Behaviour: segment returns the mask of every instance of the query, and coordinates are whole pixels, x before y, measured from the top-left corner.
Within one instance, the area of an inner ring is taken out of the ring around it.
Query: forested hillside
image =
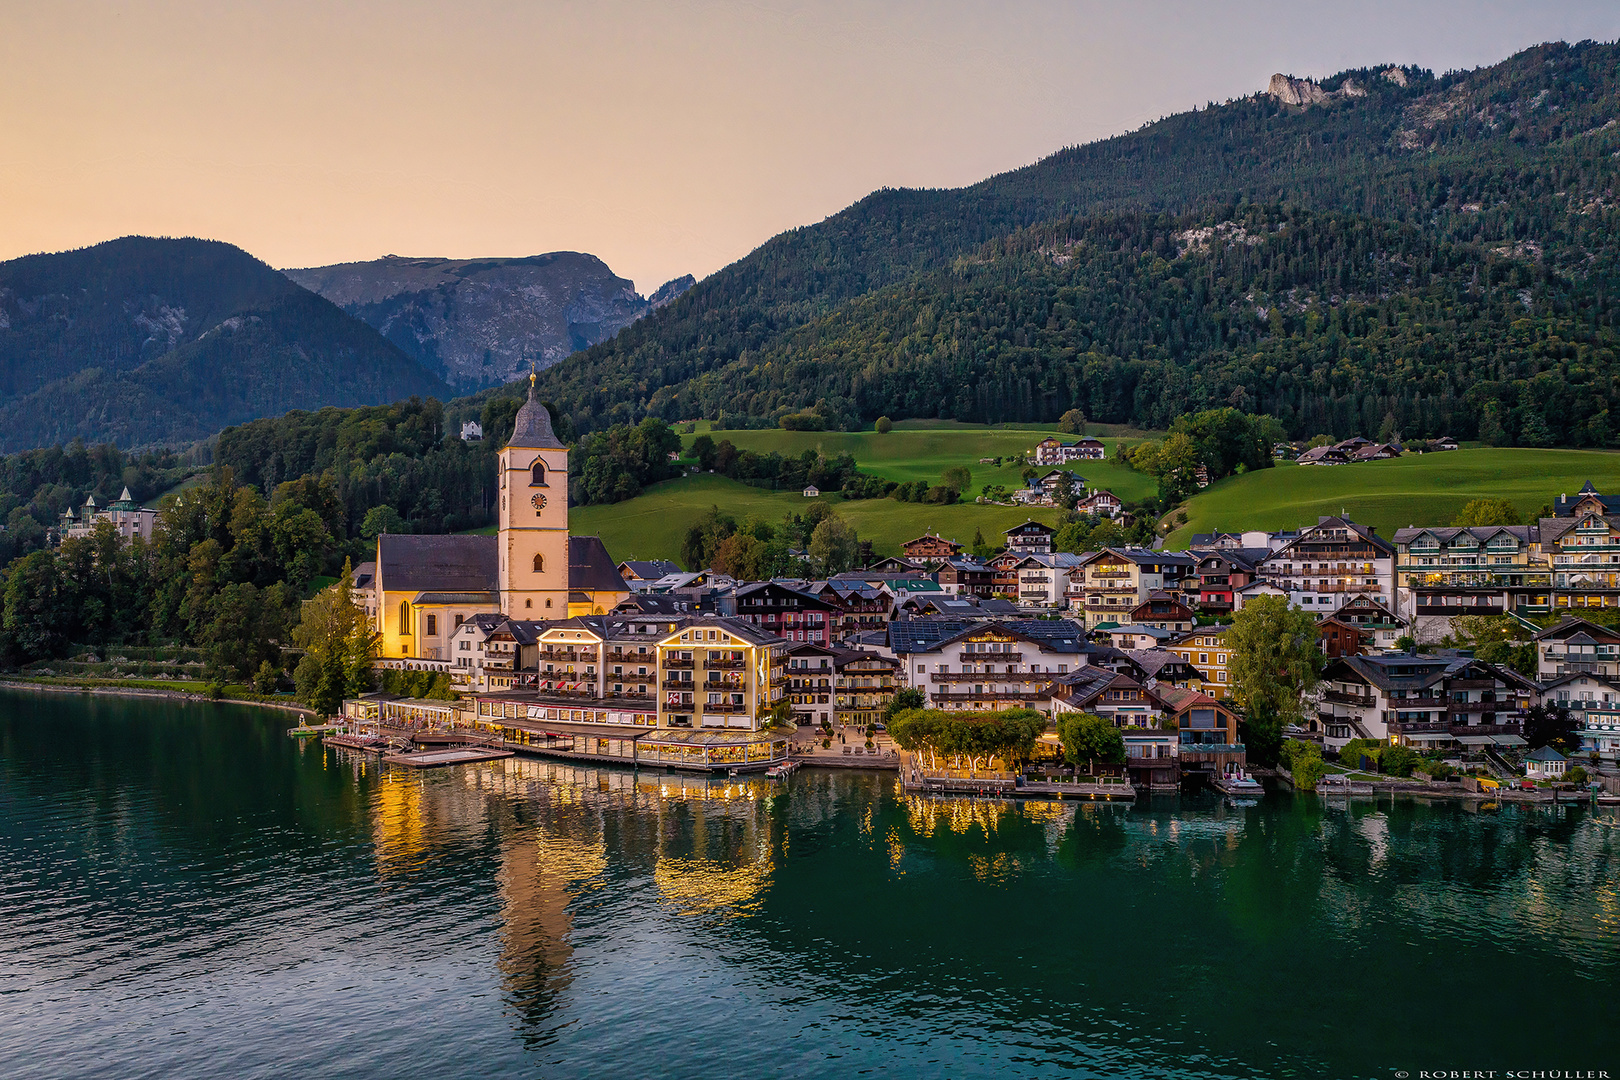
[[[1053,419],[1068,399],[1091,402],[1095,391],[1063,390],[1125,377],[1102,396],[1097,417],[1158,425],[1176,410],[1226,403],[1244,391],[1258,407],[1292,407],[1292,427],[1362,425],[1367,408],[1388,410],[1410,392],[1412,422],[1463,428],[1464,411],[1444,412],[1446,388],[1423,371],[1416,385],[1384,359],[1413,346],[1412,338],[1374,348],[1358,372],[1339,377],[1338,368],[1347,294],[1374,286],[1392,318],[1440,318],[1461,337],[1430,350],[1503,352],[1502,287],[1531,291],[1525,318],[1560,318],[1539,328],[1541,348],[1602,371],[1612,323],[1615,152],[1620,151],[1620,49],[1610,43],[1532,48],[1495,67],[1436,78],[1411,68],[1345,72],[1321,83],[1336,98],[1301,109],[1264,94],[1163,120],[1129,135],[1061,152],[1035,165],[954,191],[881,191],[817,225],[787,232],[698,285],[675,303],[542,374],[542,391],[585,430],[653,414],[670,419],[729,410],[758,422],[823,399],[824,414],[845,425],[888,416]],[[1245,327],[1219,257],[1199,272],[1197,244],[1180,255],[1167,239],[1131,249],[1148,264],[1127,271],[1117,251],[1107,272],[1088,255],[1061,267],[1070,278],[1033,267],[1017,240],[998,247],[998,240],[1044,222],[1053,241],[1090,240],[1111,229],[1169,231],[1294,211],[1353,216],[1303,236],[1332,239],[1338,229],[1365,232],[1342,250],[1296,251],[1260,287],[1303,290],[1265,308],[1286,317]],[[1421,267],[1406,276],[1354,264],[1358,251],[1396,226],[1414,232],[1390,255],[1440,257],[1443,296],[1429,296]],[[1470,260],[1503,266],[1486,299],[1457,300]],[[1522,413],[1520,370],[1491,371],[1509,430]],[[929,295],[956,326],[939,339],[900,322],[903,309],[923,317]],[[1050,308],[1062,287],[1095,294],[1073,307],[1073,327]],[[1155,330],[1113,308],[1140,302],[1174,321]],[[858,358],[836,346],[869,329],[889,333]],[[995,340],[997,350],[1033,350],[1010,362],[959,355]],[[933,367],[927,392],[882,365]],[[1173,364],[1180,385],[1139,395],[1138,388]],[[1267,397],[1270,367],[1293,375]],[[993,384],[982,393],[962,386],[989,371]],[[984,334],[959,326],[971,309]],[[901,333],[910,339],[904,358],[892,349]],[[1294,349],[1294,315],[1304,348]],[[1524,379],[1546,370],[1531,361]]]
[[[130,237],[74,251],[30,256],[0,264],[0,451],[71,442],[112,441],[120,445],[181,444],[209,436],[228,424],[298,408],[387,402],[417,394],[443,394],[444,385],[369,327],[237,248],[213,241]]]

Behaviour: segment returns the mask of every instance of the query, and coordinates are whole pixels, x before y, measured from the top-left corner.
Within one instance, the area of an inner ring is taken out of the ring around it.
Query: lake
[[[1217,799],[1155,798],[1134,806],[920,799],[898,793],[891,774],[803,771],[784,784],[581,767],[520,758],[418,773],[287,736],[288,715],[240,706],[2,691],[0,712],[0,1075],[11,1077],[687,1077],[752,1076],[1399,1077],[1437,1070],[1620,1070],[1620,819],[1610,808],[1477,808],[1409,800],[1337,802],[1277,793],[1250,807]]]

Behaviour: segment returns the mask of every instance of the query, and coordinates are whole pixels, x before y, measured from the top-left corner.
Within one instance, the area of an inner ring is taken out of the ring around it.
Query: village
[[[1258,602],[1310,615],[1321,673],[1283,737],[1327,757],[1375,758],[1384,746],[1421,753],[1429,775],[1477,778],[1469,790],[1609,774],[1620,751],[1620,632],[1609,625],[1620,601],[1620,507],[1592,488],[1554,498],[1552,515],[1531,526],[1409,526],[1388,537],[1344,517],[1324,517],[1293,530],[1197,534],[1184,552],[1131,546],[1076,553],[1054,551],[1054,528],[1033,519],[1008,530],[997,553],[976,558],[956,539],[925,533],[904,544],[899,555],[825,578],[746,581],[665,561],[612,561],[597,537],[569,536],[564,488],[568,453],[532,398],[501,456],[501,528],[496,536],[379,535],[375,560],[355,568],[352,591],[378,638],[380,673],[445,679],[453,702],[377,692],[344,703],[347,720],[408,733],[426,727],[511,752],[669,768],[733,772],[788,769],[803,764],[894,769],[916,785],[983,791],[1066,778],[1096,798],[1178,790],[1191,783],[1237,792],[1258,788],[1245,742],[1232,627]],[[897,702],[908,707],[976,717],[1036,714],[1042,728],[1020,772],[953,754],[949,768],[899,744],[887,727]],[[1534,650],[1534,670],[1485,659],[1455,641],[1455,619],[1506,619],[1515,645]],[[1061,737],[1065,715],[1100,718],[1119,732],[1119,760],[1076,762]],[[1571,730],[1564,753],[1526,737],[1537,710],[1564,718]],[[1096,451],[1082,444],[1043,450],[1057,464]]]

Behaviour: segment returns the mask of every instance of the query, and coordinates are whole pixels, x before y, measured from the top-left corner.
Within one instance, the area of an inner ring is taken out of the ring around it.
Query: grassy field
[[[802,511],[812,502],[797,492],[773,492],[752,487],[721,477],[701,474],[655,485],[637,498],[616,504],[573,507],[570,511],[570,530],[576,535],[600,535],[614,560],[667,558],[680,562],[680,545],[686,529],[715,504],[741,521],[754,517],[776,523],[789,511]],[[1058,513],[1054,510],[965,504],[946,506],[897,502],[891,499],[844,501],[828,494],[819,500],[833,504],[864,540],[871,540],[879,554],[897,554],[901,543],[930,530],[968,545],[979,528],[988,542],[999,543],[1005,530],[1032,517],[1053,524]]]
[[[899,423],[887,435],[874,432],[792,432],[775,429],[715,432],[713,439],[729,439],[740,449],[795,456],[812,449],[829,456],[850,452],[863,472],[899,482],[922,480],[937,484],[946,468],[963,464],[973,473],[972,494],[976,495],[985,485],[1000,484],[1012,489],[1022,485],[1023,455],[1048,434],[1067,441],[1076,438],[1048,428],[984,427],[933,421]],[[1157,488],[1153,479],[1110,461],[1073,463],[1070,468],[1085,478],[1089,486],[1106,488],[1124,501],[1134,501],[1152,495]],[[1111,454],[1121,435],[1098,434]],[[978,463],[980,458],[1013,458],[999,468]],[[1145,432],[1123,437],[1126,443],[1140,442]],[[689,447],[696,434],[683,436],[683,444]]]
[[[1314,523],[1320,515],[1346,514],[1356,522],[1372,525],[1387,539],[1400,526],[1449,524],[1464,504],[1475,497],[1506,498],[1530,521],[1560,493],[1575,493],[1589,479],[1603,492],[1620,489],[1620,454],[1594,451],[1479,448],[1333,467],[1286,465],[1224,480],[1193,497],[1186,506],[1190,521],[1169,536],[1168,547],[1183,547],[1193,532],[1291,528]]]

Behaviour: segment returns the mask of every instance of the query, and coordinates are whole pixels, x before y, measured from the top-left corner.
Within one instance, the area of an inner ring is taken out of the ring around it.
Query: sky
[[[879,187],[956,187],[1036,160],[1060,148],[1134,129],[1158,117],[1261,90],[1273,72],[1320,77],[1351,66],[1415,63],[1439,71],[1489,64],[1543,40],[1620,39],[1620,4],[1613,0],[1284,2],[1020,0],[789,3],[770,0],[597,0],[570,2],[364,0],[313,2],[0,0],[0,259],[85,245],[131,233],[225,239],[282,268],[397,255],[471,258],[572,250],[595,253],[645,293],[683,272],[706,276],[785,229],[818,221]]]

